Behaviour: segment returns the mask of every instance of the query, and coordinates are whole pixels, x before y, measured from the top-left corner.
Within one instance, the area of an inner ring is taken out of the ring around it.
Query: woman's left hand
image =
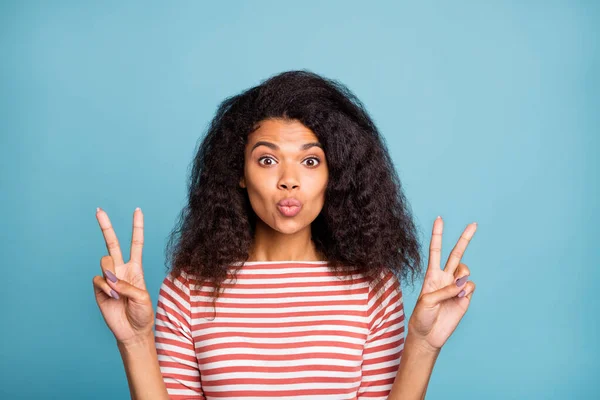
[[[466,265],[460,262],[466,248],[477,228],[477,223],[468,224],[451,253],[444,269],[440,268],[443,225],[443,221],[439,216],[434,222],[430,248],[429,261],[422,289],[414,310],[409,320],[408,333],[413,343],[421,344],[425,349],[438,352],[453,332],[469,307],[472,295],[475,289],[475,284],[468,280],[470,272]],[[463,278],[457,285],[458,278]]]

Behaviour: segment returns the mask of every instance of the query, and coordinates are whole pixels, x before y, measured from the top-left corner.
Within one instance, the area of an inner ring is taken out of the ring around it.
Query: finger
[[[444,271],[454,274],[455,271],[463,256],[467,246],[474,234],[477,228],[476,222],[471,224],[467,225],[461,236],[451,252],[447,261]]]
[[[428,269],[440,268],[441,262],[442,237],[443,229],[443,220],[439,215],[434,222],[430,244],[429,254]]]
[[[106,255],[101,258],[100,263],[101,265],[101,269],[106,279],[112,280],[115,281],[117,280],[115,269],[114,261],[112,257],[113,256]]]
[[[475,283],[469,280],[463,289],[464,290],[464,294],[461,294],[462,292],[463,291],[459,292],[458,298],[459,297],[465,297],[469,299],[470,300],[475,289]]]
[[[144,241],[144,227],[143,214],[140,208],[136,208],[134,212],[133,223],[132,241],[131,245],[130,256],[130,261],[137,263],[141,268],[142,264],[142,252]]]
[[[460,279],[467,280],[470,275],[470,271],[468,267],[463,263],[459,263],[459,264],[454,274],[455,282],[456,282]]]
[[[467,288],[475,284],[471,281],[464,281],[461,286],[457,286],[454,282],[436,291],[428,293],[422,296],[421,300],[425,306],[430,307],[434,307],[439,304],[443,301],[454,297],[458,297],[462,290],[465,290],[465,296],[467,291],[466,287]]]
[[[109,218],[106,212],[99,208],[97,211],[96,216],[104,237],[106,246],[109,253],[113,258],[116,264],[119,265],[124,264],[122,255],[118,240],[115,233]]]
[[[148,291],[140,289],[130,284],[123,280],[117,279],[116,282],[111,279],[107,279],[106,282],[109,286],[112,289],[120,295],[124,296],[137,303],[142,304],[151,304],[151,300]]]
[[[115,292],[108,284],[106,279],[102,276],[94,276],[93,281],[96,296],[99,302],[101,302],[109,298],[119,299],[118,293]]]
[[[475,284],[473,284],[473,287],[471,291],[464,296],[469,299],[470,301],[475,290]]]

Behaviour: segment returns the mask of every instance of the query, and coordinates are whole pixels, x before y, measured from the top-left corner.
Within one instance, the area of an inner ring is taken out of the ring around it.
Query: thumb
[[[433,292],[424,295],[421,300],[425,306],[429,307],[433,307],[445,300],[458,296],[463,289],[465,289],[468,278],[464,280],[459,287],[455,281],[445,287]],[[461,283],[460,281],[457,283]]]
[[[120,295],[124,296],[128,298],[136,303],[143,304],[151,303],[150,295],[147,290],[140,289],[134,286],[123,280],[119,280],[114,274],[107,272],[108,279],[106,279],[108,285]]]

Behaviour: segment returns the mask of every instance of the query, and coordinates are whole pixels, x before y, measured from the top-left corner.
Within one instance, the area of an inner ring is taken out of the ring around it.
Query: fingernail
[[[438,216],[437,219],[440,219],[441,217],[442,216]]]
[[[119,296],[117,292],[112,289],[111,290],[111,296],[116,299],[119,299]]]
[[[137,211],[141,210],[140,207],[138,207],[134,210]]]
[[[101,209],[102,208],[97,207],[96,212],[99,212]]]
[[[458,295],[459,298],[464,296],[465,294],[465,290],[462,290]]]
[[[468,275],[462,277],[458,279],[457,279],[456,283],[457,287],[459,287],[463,285],[469,277]]]
[[[104,270],[105,273],[108,278],[114,283],[118,282],[117,281],[117,277],[109,270]]]

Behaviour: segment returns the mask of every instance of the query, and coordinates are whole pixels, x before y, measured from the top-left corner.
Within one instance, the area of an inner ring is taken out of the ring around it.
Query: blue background
[[[114,338],[104,322],[93,297],[92,276],[100,274],[99,259],[107,252],[95,216],[96,206],[106,209],[128,257],[133,208],[140,206],[145,214],[144,268],[153,303],[166,271],[164,253],[166,239],[184,202],[187,173],[197,145],[220,101],[280,71],[305,68],[347,84],[364,103],[385,137],[420,228],[425,254],[434,217],[445,218],[443,261],[467,224],[476,220],[480,226],[464,257],[477,288],[469,310],[441,352],[430,380],[428,399],[588,399],[600,395],[598,382],[600,301],[596,290],[600,278],[598,238],[600,66],[600,6],[592,1],[417,2],[280,1],[157,2],[4,1],[0,3],[0,172],[2,287],[0,398],[128,399],[127,382]],[[407,318],[413,311],[420,283],[404,290]]]

